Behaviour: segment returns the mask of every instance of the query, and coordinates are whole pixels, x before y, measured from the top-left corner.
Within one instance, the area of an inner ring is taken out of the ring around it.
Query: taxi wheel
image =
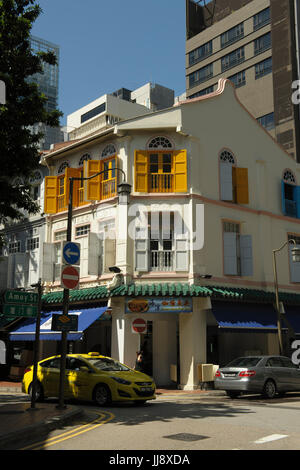
[[[111,403],[111,394],[110,390],[108,386],[104,384],[97,384],[95,388],[93,394],[93,398],[96,404],[100,406],[105,406]]]
[[[37,382],[36,387],[36,398],[35,396],[36,401],[42,402],[44,399],[44,395],[43,388],[40,382]],[[29,387],[28,394],[29,392],[30,397],[32,397],[32,382]]]

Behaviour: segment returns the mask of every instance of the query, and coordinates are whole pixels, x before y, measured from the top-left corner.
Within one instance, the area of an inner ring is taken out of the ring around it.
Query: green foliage
[[[38,145],[42,135],[32,133],[29,127],[37,123],[42,123],[54,127],[59,125],[59,117],[63,114],[58,111],[46,112],[45,105],[47,98],[39,92],[37,84],[30,81],[32,75],[43,72],[43,63],[56,64],[56,56],[51,52],[34,54],[31,49],[30,42],[31,27],[41,13],[41,9],[35,0],[0,0],[0,79],[6,83],[6,105],[0,105],[0,222],[5,222],[8,218],[21,220],[24,210],[30,213],[36,213],[39,209],[38,205],[31,197],[30,191],[31,186],[28,180],[39,164],[40,156]],[[25,185],[13,186],[14,178],[22,176]]]

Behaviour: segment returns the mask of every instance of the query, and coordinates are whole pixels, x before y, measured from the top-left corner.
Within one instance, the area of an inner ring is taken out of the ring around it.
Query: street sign
[[[14,317],[36,317],[38,312],[38,308],[37,305],[20,305],[4,304],[3,307],[3,313],[5,316]]]
[[[64,265],[65,264],[72,265],[79,265],[80,263],[80,243],[77,243],[65,241],[63,244],[62,256]]]
[[[52,317],[52,323],[51,330],[54,331],[78,331],[78,315],[71,315],[57,314],[53,314]]]
[[[144,319],[140,318],[136,318],[138,319],[133,320],[132,325],[132,332],[135,333],[145,334],[147,331],[147,323]]]
[[[34,305],[38,303],[38,294],[33,292],[29,292],[13,290],[6,290],[4,294],[4,303],[15,304],[19,304],[23,305],[25,304]]]
[[[74,289],[78,287],[79,283],[80,276],[78,267],[68,265],[62,269],[61,278],[61,285],[66,289]]]

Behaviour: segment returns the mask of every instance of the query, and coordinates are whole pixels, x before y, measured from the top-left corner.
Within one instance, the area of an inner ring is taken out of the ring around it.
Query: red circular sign
[[[73,289],[77,287],[79,283],[79,269],[73,266],[67,266],[62,270],[61,279],[61,283],[65,289]]]
[[[132,324],[132,328],[133,332],[140,333],[146,333],[147,329],[147,324],[145,320],[141,318],[136,318],[138,319],[133,320]]]

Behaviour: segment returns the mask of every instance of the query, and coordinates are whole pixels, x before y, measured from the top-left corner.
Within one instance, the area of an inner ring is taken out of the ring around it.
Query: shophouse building
[[[70,292],[70,311],[84,312],[94,322],[94,309],[99,309],[90,339],[87,329],[69,340],[74,352],[92,351],[95,347],[133,367],[137,351],[141,346],[147,349],[149,370],[158,385],[169,385],[172,379],[183,389],[194,389],[200,385],[199,365],[210,363],[221,366],[238,355],[278,353],[277,314],[274,305],[274,286],[272,251],[287,242],[279,256],[278,273],[280,295],[293,336],[300,333],[299,296],[300,262],[293,262],[290,243],[300,244],[299,168],[296,162],[272,137],[242,105],[231,82],[222,79],[214,93],[181,102],[173,107],[120,122],[45,155],[42,162],[50,170],[45,182],[46,242],[44,246],[45,293],[42,304],[45,312],[61,311],[63,297],[60,283],[61,261],[61,240],[66,238],[69,177],[100,175],[87,181],[76,180],[74,184],[72,240],[81,244],[80,288]],[[117,189],[123,174],[131,187],[129,205],[119,203]],[[59,344],[54,341],[42,341],[42,355],[56,352]],[[11,341],[25,340],[30,331],[24,327],[10,333]],[[139,335],[133,331],[133,320],[145,320],[148,330]],[[116,267],[124,278],[119,284],[113,284]],[[109,303],[112,311],[103,313]],[[285,333],[286,324],[282,322],[284,336],[290,338]]]

